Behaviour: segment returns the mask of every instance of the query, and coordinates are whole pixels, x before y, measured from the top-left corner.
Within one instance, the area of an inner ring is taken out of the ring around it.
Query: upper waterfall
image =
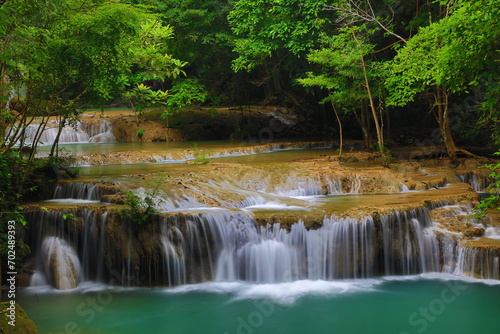
[[[109,121],[100,119],[94,120],[86,120],[80,121],[73,126],[69,125],[65,125],[62,130],[59,139],[59,143],[80,143],[103,142],[110,142],[117,141],[112,131],[112,125]],[[59,129],[59,122],[54,120],[55,121],[49,121],[40,137],[40,143],[47,145],[54,143]],[[38,124],[31,124],[26,129],[26,140],[25,144],[32,144],[33,140],[37,134],[39,126]]]

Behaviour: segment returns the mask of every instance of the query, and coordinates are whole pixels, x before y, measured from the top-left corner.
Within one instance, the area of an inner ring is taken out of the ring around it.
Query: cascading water
[[[116,141],[116,139],[112,132],[112,125],[109,121],[103,120],[87,120],[89,121],[79,122],[74,126],[66,125],[62,130],[59,139],[59,143],[67,143],[108,142]],[[59,123],[56,121],[50,121],[40,136],[40,143],[47,145],[55,142],[59,128]],[[26,129],[26,140],[25,144],[32,144],[33,140],[38,132],[39,124],[31,124]]]
[[[55,189],[53,199],[74,199],[94,201],[99,201],[101,197],[99,188],[98,184],[81,182],[66,182],[58,185]]]
[[[46,237],[41,244],[41,254],[43,254],[43,267],[41,269],[57,289],[63,290],[72,289],[77,287],[81,272],[81,268],[79,259],[73,247],[71,247],[65,240],[53,236],[51,237]]]
[[[487,249],[462,246],[458,248],[457,264],[453,274],[464,276],[494,279],[500,279],[499,272],[499,267],[500,257],[498,253],[490,249]]]
[[[363,179],[357,175],[351,175],[347,177],[330,178],[328,176],[323,179],[305,178],[298,178],[292,181],[288,180],[286,184],[281,185],[274,190],[271,191],[282,196],[294,197],[307,196],[327,195],[346,194],[357,194],[362,192],[363,184]]]
[[[223,210],[195,214],[181,213],[163,218],[146,232],[148,241],[137,236],[131,226],[122,227],[122,232],[109,228],[108,213],[100,215],[85,208],[81,213],[83,225],[65,223],[61,212],[41,212],[29,218],[38,221],[38,241],[41,236],[69,253],[68,242],[74,245],[81,260],[81,265],[74,259],[74,267],[81,267],[80,277],[97,280],[104,280],[114,276],[124,285],[175,285],[213,280],[220,281],[248,281],[262,283],[275,283],[306,279],[315,280],[327,280],[351,278],[364,278],[386,275],[407,275],[428,272],[442,272],[469,275],[479,272],[486,278],[498,278],[498,255],[482,253],[460,246],[460,240],[433,225],[428,207],[381,216],[377,221],[370,216],[359,219],[333,217],[325,218],[321,227],[315,230],[306,228],[304,222],[300,221],[287,230],[276,224],[265,226],[258,225],[251,214]],[[46,264],[44,271],[48,278],[55,279],[46,266],[54,256],[50,247],[41,245],[40,250]],[[61,286],[59,282],[53,282],[57,286]]]
[[[461,174],[457,174],[456,176],[459,181],[462,182],[470,184],[474,190],[474,191],[478,192],[482,192],[486,191],[487,188],[493,181],[490,176],[478,174],[473,172],[469,172],[467,173]]]

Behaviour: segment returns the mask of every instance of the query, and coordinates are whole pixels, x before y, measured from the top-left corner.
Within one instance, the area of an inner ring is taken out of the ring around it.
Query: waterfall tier
[[[498,278],[500,252],[496,249],[485,252],[479,248],[467,247],[462,234],[445,232],[431,217],[432,207],[424,208],[359,219],[335,217],[325,217],[319,229],[308,229],[302,220],[285,229],[277,223],[264,226],[257,224],[253,216],[242,212],[225,210],[194,213],[180,212],[157,218],[152,224],[138,225],[123,222],[116,213],[104,211],[93,211],[86,208],[69,211],[78,219],[65,219],[62,211],[43,211],[27,213],[27,218],[34,228],[29,231],[28,242],[38,255],[37,263],[51,263],[54,256],[53,248],[47,247],[48,239],[61,250],[71,243],[79,261],[73,261],[73,267],[81,267],[80,278],[140,286],[187,284],[211,280],[232,281],[238,280],[265,283],[283,282],[303,279],[326,280],[349,278],[363,278],[386,275],[405,275],[429,272],[446,272],[486,278]],[[57,287],[52,269],[41,268]]]
[[[461,182],[467,183],[470,184],[474,191],[479,192],[485,192],[489,185],[493,183],[493,179],[490,176],[483,174],[475,172],[466,172],[468,173],[458,174],[456,175],[457,179]]]
[[[110,142],[117,141],[112,131],[112,124],[108,121],[99,119],[97,120],[85,120],[79,122],[73,126],[67,125],[63,127],[59,139],[59,143],[85,143]],[[59,130],[59,122],[50,120],[40,136],[39,142],[44,145],[48,145],[54,143]],[[30,124],[26,129],[26,144],[30,145],[38,133],[40,125],[38,124]]]

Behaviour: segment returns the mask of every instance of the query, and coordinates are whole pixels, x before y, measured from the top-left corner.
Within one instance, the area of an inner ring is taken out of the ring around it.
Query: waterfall
[[[360,220],[356,219],[335,217],[325,218],[322,227],[316,230],[308,230],[302,221],[292,225],[289,231],[282,228],[278,223],[266,226],[258,226],[251,216],[227,212],[206,213],[186,218],[190,223],[191,233],[197,237],[189,243],[188,235],[177,230],[173,234],[177,237],[167,236],[166,251],[171,263],[184,259],[178,267],[186,271],[176,277],[183,277],[192,272],[194,260],[187,254],[197,254],[198,260],[204,249],[207,257],[206,264],[214,280],[230,281],[238,280],[268,283],[308,279],[366,278],[376,275],[411,274],[429,271],[439,271],[443,265],[439,251],[440,247],[438,239],[430,228],[431,223],[428,208],[405,213],[397,213],[386,216],[378,223],[368,216]],[[173,239],[179,240],[174,246]]]
[[[174,227],[169,229],[164,228],[162,234],[162,243],[165,254],[165,264],[167,281],[169,286],[184,284],[186,283],[186,272],[185,268],[186,256],[183,251],[186,247],[186,243],[182,234],[178,227]],[[177,247],[174,240],[178,238],[181,247]],[[193,241],[198,241],[196,237],[190,240]]]
[[[429,210],[417,210],[415,209],[408,212],[399,212],[381,217],[382,237],[384,264],[384,271],[386,275],[397,274],[402,274],[406,275],[425,272],[429,269],[434,272],[439,268],[427,268],[431,263],[436,262],[431,258],[432,252],[428,248],[433,246],[434,240],[432,237],[424,238],[424,228],[431,225]]]
[[[310,196],[319,195],[323,195],[323,190],[322,185],[320,181],[312,178],[299,178],[297,179],[286,183],[279,187],[275,191],[278,195],[290,197]]]
[[[486,191],[487,187],[493,182],[492,178],[486,175],[479,174],[474,172],[467,172],[469,173],[460,174],[456,174],[457,179],[461,182],[470,184],[474,190],[474,191],[478,192],[482,192]]]
[[[66,182],[58,185],[55,189],[53,199],[75,199],[95,201],[99,201],[101,197],[100,190],[98,184],[82,182]]]
[[[309,178],[296,178],[292,180],[288,177],[286,184],[283,184],[272,190],[272,192],[282,196],[294,197],[307,196],[327,195],[346,194],[358,194],[362,192],[363,186],[363,178],[357,175],[350,175],[347,177],[332,178],[326,175],[323,179]],[[405,189],[401,187],[401,191],[405,191]]]
[[[342,194],[343,192],[343,188],[342,181],[338,178],[332,180],[331,178],[327,176],[325,179],[328,191],[328,194]]]
[[[33,222],[27,241],[37,255],[37,272],[32,284],[43,282],[43,278],[58,288],[68,288],[82,280],[112,281],[116,284],[145,286],[158,285],[170,286],[208,281],[247,281],[259,283],[275,283],[307,279],[320,280],[363,278],[387,275],[410,275],[428,272],[440,272],[499,279],[499,254],[492,251],[464,244],[463,235],[442,229],[431,217],[432,207],[423,207],[407,211],[396,212],[376,217],[353,218],[332,216],[324,218],[320,228],[310,230],[305,222],[299,221],[288,228],[282,228],[279,223],[258,225],[253,214],[237,210],[216,210],[171,212],[144,226],[124,223],[116,213],[99,212],[86,208],[66,211],[32,212],[26,214],[28,222]],[[454,213],[462,207],[444,207],[442,202],[438,207]],[[64,213],[73,213],[77,220],[64,219]],[[68,282],[61,278],[68,276]]]
[[[457,264],[454,274],[464,276],[474,277],[486,279],[500,279],[499,272],[499,264],[500,254],[496,251],[492,249],[487,249],[479,247],[478,248],[461,245],[458,249]]]
[[[27,232],[26,241],[36,256],[34,257],[36,273],[32,278],[31,285],[40,285],[47,282],[62,290],[83,280],[92,279],[102,280],[105,276],[104,272],[105,262],[115,251],[109,240],[109,236],[105,235],[108,213],[99,214],[89,209],[84,208],[80,210],[44,211],[27,210],[25,216],[31,227]]]
[[[41,255],[43,258],[43,271],[47,277],[51,280],[56,288],[60,290],[64,290],[76,288],[80,277],[81,271],[80,262],[73,247],[72,247],[64,240],[53,236],[44,238],[41,247]]]
[[[112,132],[112,124],[108,121],[99,119],[97,120],[86,120],[83,122],[78,122],[75,126],[66,125],[62,130],[59,139],[59,143],[75,143],[98,142],[111,142],[116,141],[116,139]],[[59,130],[59,125],[58,121],[49,121],[46,127],[42,133],[40,139],[41,144],[48,145],[54,143],[56,137]],[[26,140],[25,144],[32,144],[34,138],[38,130],[39,124],[31,124],[26,129]]]

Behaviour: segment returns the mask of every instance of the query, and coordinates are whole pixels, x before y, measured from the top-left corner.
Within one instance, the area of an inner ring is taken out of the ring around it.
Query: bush
[[[474,216],[478,222],[479,221],[486,216],[489,209],[500,209],[500,163],[484,166],[491,170],[491,174],[489,176],[493,178],[494,182],[489,185],[488,189],[490,193],[490,196],[486,198],[481,200],[480,204],[475,207],[474,212]],[[495,153],[495,155],[500,155],[500,151]]]
[[[154,215],[158,214],[158,210],[154,207],[163,200],[159,197],[160,191],[160,187],[164,181],[163,177],[153,181],[152,190],[144,192],[146,193],[143,199],[137,191],[128,191],[125,196],[125,204],[127,207],[119,211],[119,214],[128,221],[134,222],[139,225],[144,223],[151,222]]]

